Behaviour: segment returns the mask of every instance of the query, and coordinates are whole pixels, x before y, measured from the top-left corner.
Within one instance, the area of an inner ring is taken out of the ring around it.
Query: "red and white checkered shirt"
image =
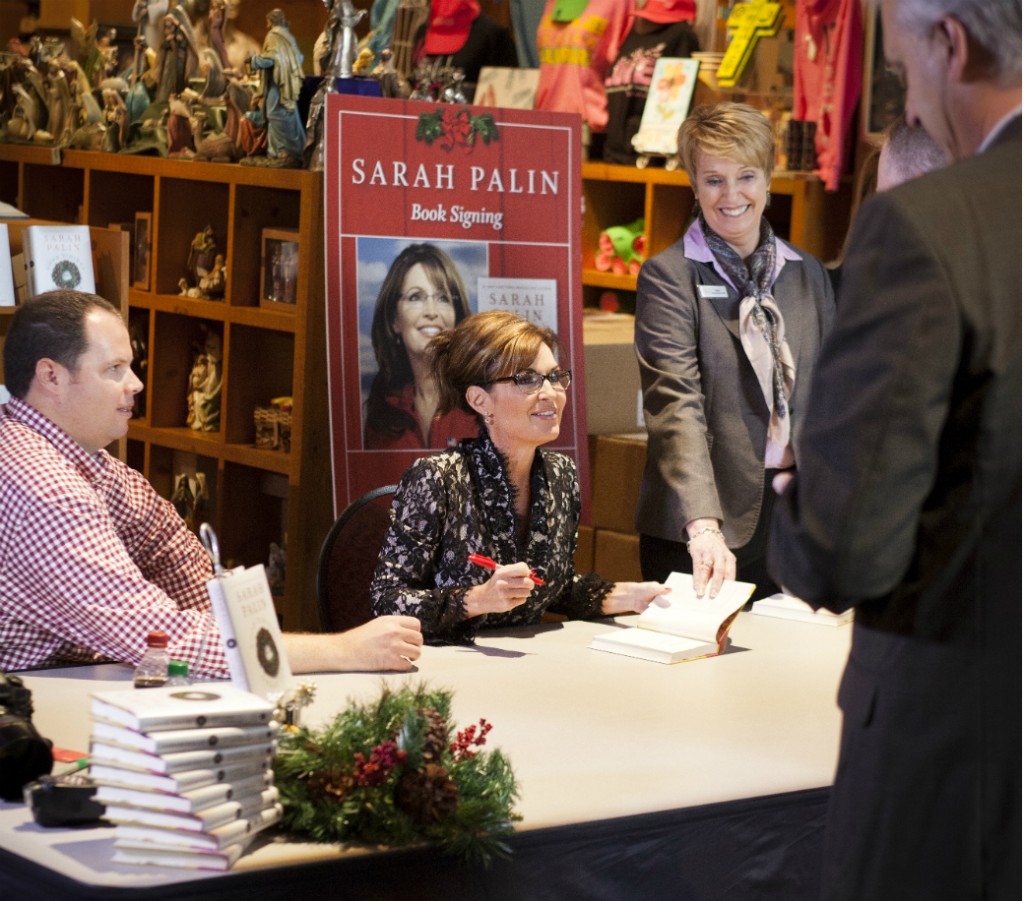
[[[219,679],[228,675],[221,638],[211,612],[205,583],[212,577],[212,566],[199,542],[168,501],[160,498],[143,476],[102,450],[93,456],[34,407],[13,397],[0,411],[0,670],[14,670],[104,658],[134,664],[143,656],[148,631],[160,629],[168,633],[170,657],[188,661],[191,674]]]

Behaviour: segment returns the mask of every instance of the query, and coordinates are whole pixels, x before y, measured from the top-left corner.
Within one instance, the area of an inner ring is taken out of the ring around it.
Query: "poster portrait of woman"
[[[475,298],[465,285],[476,285],[476,277],[487,273],[487,245],[475,242],[418,243],[374,238],[359,241],[360,322],[362,335],[361,368],[364,385],[363,445],[366,450],[443,448],[478,432],[473,418],[459,410],[437,417],[438,391],[431,374],[428,346],[433,337],[450,329],[475,310]],[[392,260],[381,280],[379,275],[390,251]],[[370,322],[368,350],[365,339],[367,318]],[[373,296],[372,315],[366,300]]]

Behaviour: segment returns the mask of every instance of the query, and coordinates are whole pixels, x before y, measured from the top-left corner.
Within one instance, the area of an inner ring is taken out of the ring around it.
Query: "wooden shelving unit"
[[[332,521],[325,355],[321,175],[300,170],[279,170],[77,151],[56,154],[48,148],[0,144],[0,197],[36,218],[106,227],[112,222],[133,222],[136,212],[151,212],[150,290],[128,289],[129,321],[148,337],[145,413],[131,424],[127,446],[127,462],[144,473],[162,495],[171,497],[175,474],[184,467],[205,473],[211,497],[212,517],[224,558],[246,566],[267,561],[271,542],[287,543],[286,586],[277,606],[285,629],[316,629],[315,576],[319,546]],[[201,344],[204,328],[217,331],[224,347],[220,430],[200,433],[188,427],[186,391],[196,343]],[[265,228],[298,230],[299,260],[295,304],[269,309],[260,307],[261,237]],[[223,302],[195,299],[178,295],[192,238],[208,224],[227,262],[227,291]],[[288,394],[294,398],[290,451],[256,449],[253,408]]]
[[[600,232],[605,228],[643,218],[648,258],[660,252],[680,238],[689,220],[693,204],[693,197],[687,174],[682,170],[669,171],[662,168],[640,168],[587,161],[582,167],[584,209],[582,231],[583,283],[586,288],[636,291],[636,277],[595,270],[594,261]],[[766,213],[777,234],[804,250],[825,260],[837,250],[831,237],[837,230],[827,228],[825,194],[822,182],[813,174],[778,172],[773,175],[771,204]]]

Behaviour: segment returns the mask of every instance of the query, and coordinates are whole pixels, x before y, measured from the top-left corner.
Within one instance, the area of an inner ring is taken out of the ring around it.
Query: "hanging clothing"
[[[794,76],[793,119],[816,122],[817,173],[829,191],[837,190],[841,174],[845,171],[850,141],[850,128],[860,92],[862,78],[863,26],[860,0],[796,0],[796,41],[794,49]]]
[[[536,104],[537,109],[581,114],[593,133],[604,133],[608,118],[604,80],[617,55],[631,20],[631,4],[621,0],[592,0],[578,17],[568,22],[555,21],[553,14],[558,0],[549,0],[537,34],[537,44],[540,63],[540,71]]]
[[[652,32],[644,34],[638,33],[635,28],[629,32],[620,48],[618,58],[605,82],[608,114],[606,137],[603,153],[605,162],[633,165],[638,155],[632,146],[632,139],[638,132],[656,64],[660,57],[690,57],[699,47],[696,35],[688,22],[677,22],[665,25]]]

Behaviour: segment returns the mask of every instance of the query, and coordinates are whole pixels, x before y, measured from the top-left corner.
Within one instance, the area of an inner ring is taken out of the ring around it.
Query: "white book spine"
[[[226,662],[234,685],[242,690],[249,691],[250,687],[231,616],[228,610],[227,603],[222,587],[223,577],[211,579],[207,584],[211,602],[211,606],[224,646]]]
[[[131,839],[137,839],[166,845],[197,849],[218,849],[226,847],[241,840],[244,836],[253,835],[279,822],[283,815],[283,807],[276,803],[251,816],[235,820],[224,825],[207,831],[196,831],[162,828],[134,823],[123,823],[116,826],[115,836]]]

